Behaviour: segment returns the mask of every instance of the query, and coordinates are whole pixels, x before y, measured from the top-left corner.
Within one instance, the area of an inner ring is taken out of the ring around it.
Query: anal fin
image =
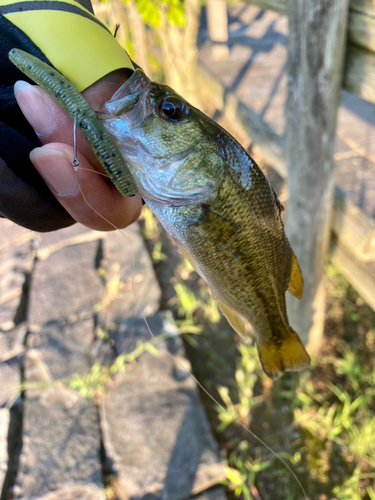
[[[291,258],[291,272],[288,290],[290,293],[299,299],[302,299],[303,293],[303,278],[301,270],[297,259],[294,252],[290,246]]]
[[[241,337],[245,337],[246,330],[244,321],[242,317],[235,311],[229,306],[220,300],[216,299],[222,312],[232,327]]]

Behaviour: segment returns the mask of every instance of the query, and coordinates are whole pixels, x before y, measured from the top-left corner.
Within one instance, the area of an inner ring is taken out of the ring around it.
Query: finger
[[[123,198],[114,186],[106,183],[106,178],[97,173],[82,154],[77,154],[80,164],[76,172],[71,163],[74,156],[73,148],[66,144],[53,143],[34,149],[30,155],[31,161],[55,196],[61,204],[74,219],[90,228],[103,231],[112,230],[116,228],[123,228],[129,225],[139,217],[142,206],[141,196],[137,195],[129,198]]]
[[[26,118],[33,127],[36,133],[43,144],[54,142],[73,144],[73,121],[54,99],[45,91],[40,87],[31,85],[26,82],[17,81],[14,88],[15,96],[20,107]],[[119,87],[125,82],[129,75],[128,70],[116,70],[96,82],[82,93],[85,98],[96,112],[102,110],[104,103],[109,100]],[[79,130],[77,130],[78,150],[97,168],[102,171],[102,168],[90,148],[88,144]]]
[[[17,81],[14,87],[15,96],[18,104],[25,117],[34,129],[41,142],[45,144],[52,142],[64,143],[73,145],[73,122],[64,110],[41,88],[22,81]],[[94,154],[88,144],[84,139],[79,129],[77,131],[77,145],[79,150],[93,166],[102,170]]]

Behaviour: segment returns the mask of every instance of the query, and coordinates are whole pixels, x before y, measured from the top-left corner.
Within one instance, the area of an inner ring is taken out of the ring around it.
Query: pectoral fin
[[[303,293],[303,278],[301,270],[299,264],[292,248],[290,246],[291,258],[291,272],[288,290],[290,293],[299,299],[302,299]]]
[[[241,337],[245,337],[245,324],[243,318],[229,306],[218,299],[217,300],[220,308],[222,312],[232,327]]]

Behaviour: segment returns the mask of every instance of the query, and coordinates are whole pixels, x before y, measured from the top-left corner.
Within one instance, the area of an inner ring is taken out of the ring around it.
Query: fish
[[[310,359],[298,335],[289,325],[285,298],[286,290],[301,300],[303,292],[303,279],[298,262],[285,234],[281,215],[282,207],[274,191],[257,165],[235,139],[221,127],[187,102],[169,87],[153,82],[138,68],[106,104],[106,111],[97,115],[70,82],[57,71],[31,55],[18,49],[11,49],[9,59],[24,73],[47,91],[65,110],[78,126],[113,183],[123,196],[131,196],[139,191],[148,205],[202,278],[206,281],[226,318],[240,336],[246,336],[245,319],[251,323],[255,332],[259,356],[264,370],[271,378],[277,378],[286,371],[299,371],[309,366]]]
[[[255,333],[259,357],[265,373],[272,378],[277,378],[287,371],[298,371],[309,367],[310,359],[298,335],[289,324],[286,305],[286,290],[301,300],[303,292],[303,280],[299,264],[286,236],[281,215],[282,206],[264,174],[238,142],[224,129],[190,104],[168,86],[153,82],[138,68],[106,104],[99,117],[105,128],[112,137],[131,171],[143,199],[198,273],[207,283],[229,323],[240,336],[246,336],[245,320],[249,321]]]

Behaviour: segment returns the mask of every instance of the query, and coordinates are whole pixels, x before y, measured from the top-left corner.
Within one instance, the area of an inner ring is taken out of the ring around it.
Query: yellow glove
[[[134,69],[132,64],[126,52],[122,49],[108,29],[87,9],[74,0],[21,0],[0,0],[0,13],[28,36],[31,40],[44,54],[57,70],[65,76],[80,92],[107,74],[117,69],[124,68]],[[86,2],[87,7],[90,7],[90,3]]]

